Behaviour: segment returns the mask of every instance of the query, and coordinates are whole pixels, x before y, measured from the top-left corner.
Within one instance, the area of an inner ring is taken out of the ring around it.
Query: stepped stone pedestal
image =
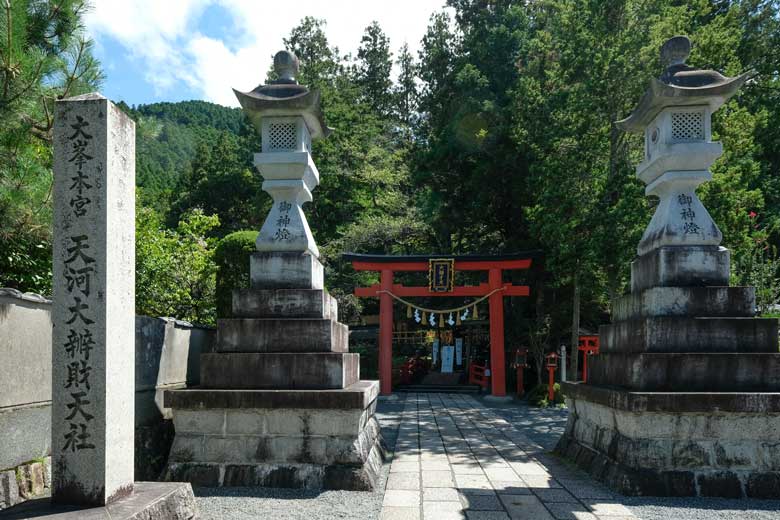
[[[379,427],[374,415],[378,390],[378,381],[359,381],[359,355],[348,353],[348,329],[337,321],[337,302],[316,283],[300,284],[307,276],[303,269],[321,272],[322,266],[316,258],[299,259],[300,270],[281,277],[275,277],[270,290],[261,279],[269,272],[257,273],[257,266],[266,264],[276,254],[280,261],[294,253],[256,253],[252,263],[253,288],[233,291],[233,318],[219,320],[215,351],[201,356],[201,387],[192,389],[168,391],[165,396],[165,406],[172,408],[176,435],[171,451],[166,477],[171,480],[183,480],[199,486],[258,486],[372,490],[383,458]]]
[[[589,363],[588,383],[563,383],[570,414],[566,431],[555,450],[620,492],[631,495],[670,496],[702,496],[776,498],[780,495],[780,449],[776,438],[780,427],[780,360],[777,319],[754,318],[755,296],[753,287],[681,286],[650,286],[620,298],[614,305],[614,323],[600,327],[601,351]],[[634,275],[652,277],[651,273],[635,271],[638,266],[649,266],[649,259],[640,257],[634,263]],[[674,255],[700,255],[703,251],[679,249]],[[720,278],[727,279],[729,261],[721,262]],[[721,260],[728,259],[728,251],[718,250]]]
[[[720,246],[720,233],[692,189],[710,175],[706,169],[720,153],[719,143],[709,142],[709,117],[741,84],[745,78],[725,78],[715,71],[698,71],[683,65],[690,45],[684,37],[675,37],[661,51],[671,64],[660,81],[656,79],[633,115],[620,123],[627,131],[646,129],[646,161],[637,168],[637,175],[648,184],[647,194],[658,194],[662,200],[638,248],[639,255],[631,265],[631,292],[613,304],[613,323],[600,327],[601,352],[589,362],[588,382],[562,384],[570,412],[567,428],[555,450],[619,492],[632,495],[779,498],[780,492],[780,360],[777,319],[755,318],[755,290],[751,287],[728,287],[730,251]],[[672,166],[685,171],[667,171]]]

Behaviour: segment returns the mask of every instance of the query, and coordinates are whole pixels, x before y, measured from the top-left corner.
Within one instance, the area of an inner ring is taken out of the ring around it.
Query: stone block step
[[[755,289],[751,287],[654,287],[618,298],[613,305],[613,322],[636,318],[670,316],[705,317],[753,317],[755,313]]]
[[[78,506],[55,503],[48,497],[42,497],[22,503],[12,508],[1,510],[0,515],[4,520],[52,519],[61,520],[138,520],[142,519],[191,520],[198,517],[198,509],[190,483],[178,482],[135,482],[132,487],[132,493],[105,506]]]
[[[279,463],[250,463],[198,462],[170,462],[163,477],[165,480],[189,482],[194,486],[219,487],[267,487],[309,489],[319,491],[326,489],[360,491],[375,491],[378,485],[382,464],[382,452],[379,442],[376,442],[366,463],[361,465],[347,464]]]
[[[232,306],[233,316],[239,318],[295,318],[338,319],[337,301],[324,290],[290,289],[235,289],[232,294]]]
[[[780,354],[758,353],[642,353],[602,353],[593,357],[589,363],[588,385],[619,387],[637,391],[662,392],[780,392]]]
[[[253,289],[324,289],[324,271],[323,266],[317,258],[308,253],[290,252],[257,252],[250,255],[250,284]]]
[[[715,410],[720,414],[727,413],[759,415],[765,417],[769,414],[780,416],[780,392],[652,392],[634,391],[590,384],[590,380],[588,383],[578,382],[562,382],[562,389],[567,398],[589,402],[632,413],[660,412],[665,413],[708,414],[712,417]]]
[[[631,263],[631,287],[632,293],[652,287],[689,286],[727,286],[729,282],[730,268],[730,253],[728,249],[716,246],[679,246],[675,247],[662,247],[640,256]]]
[[[223,319],[217,321],[217,340],[215,348],[217,352],[348,352],[348,327],[334,320],[326,319],[245,319]]]
[[[601,352],[751,352],[778,353],[778,320],[771,318],[706,318],[676,317],[656,317],[621,321],[600,327]]]
[[[201,384],[202,388],[221,389],[333,389],[344,388],[359,381],[359,353],[322,353],[210,353],[201,355]]]
[[[478,385],[469,385],[465,384],[461,385],[425,385],[421,384],[417,385],[413,384],[407,385],[398,385],[394,388],[394,392],[407,393],[446,393],[451,394],[455,393],[460,394],[476,394],[480,393],[482,387]]]
[[[379,381],[359,381],[343,389],[308,390],[249,389],[241,390],[192,388],[176,390],[168,390],[164,392],[164,407],[169,408],[191,410],[229,409],[276,409],[280,408],[301,409],[313,409],[364,410],[374,403],[379,393]]]
[[[170,452],[170,462],[208,462],[253,463],[263,462],[336,464],[359,465],[365,463],[379,436],[379,425],[374,417],[359,417],[343,421],[352,423],[350,428],[333,429],[333,422],[343,418],[346,412],[332,412],[329,418],[318,418],[307,413],[302,416],[291,410],[280,410],[272,416],[244,413],[240,419],[228,425],[226,432],[200,431],[197,422],[187,431],[176,430],[176,436]],[[280,433],[264,432],[264,426]],[[314,433],[314,427],[327,433]]]

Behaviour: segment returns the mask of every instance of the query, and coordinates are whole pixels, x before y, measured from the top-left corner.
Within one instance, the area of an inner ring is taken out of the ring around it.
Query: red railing
[[[481,386],[484,390],[488,388],[490,376],[486,375],[487,367],[478,365],[471,363],[469,370],[469,384],[473,384]]]

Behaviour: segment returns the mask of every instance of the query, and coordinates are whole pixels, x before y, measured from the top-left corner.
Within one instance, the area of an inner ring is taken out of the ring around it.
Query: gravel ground
[[[256,520],[260,519],[283,520],[320,520],[330,519],[361,520],[378,518],[382,503],[383,492],[308,491],[262,488],[196,488],[195,492],[201,520]]]
[[[780,520],[780,500],[739,500],[704,498],[621,497],[620,497],[620,502],[629,508],[635,515],[643,520]],[[508,406],[502,406],[495,410],[516,427],[521,428],[531,438],[546,449],[552,450],[565,428],[568,412],[565,408],[559,409],[540,409],[529,407],[524,404],[513,403]]]

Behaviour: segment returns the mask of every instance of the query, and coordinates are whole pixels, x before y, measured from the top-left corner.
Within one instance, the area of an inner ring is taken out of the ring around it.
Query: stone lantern
[[[218,319],[215,348],[200,355],[200,387],[165,392],[165,406],[171,407],[176,433],[165,477],[208,486],[254,486],[367,490],[374,489],[384,454],[374,412],[379,391],[378,381],[360,381],[358,354],[348,352],[349,328],[338,321],[337,301],[324,290],[323,269],[317,248],[301,206],[312,199],[312,192],[319,183],[319,174],[311,155],[311,141],[329,135],[320,110],[319,93],[297,84],[298,59],[291,53],[283,50],[273,58],[277,80],[246,93],[235,92],[243,108],[262,136],[262,152],[255,154],[255,164],[264,178],[262,188],[273,197],[273,206],[260,231],[250,261],[250,287],[232,291],[232,316]]]
[[[635,263],[635,267],[653,265],[652,272],[661,278],[646,280],[637,277],[637,288],[658,282],[662,285],[673,285],[677,282],[664,266],[682,259],[679,251],[664,248],[686,246],[685,261],[692,270],[686,270],[685,275],[696,277],[711,284],[728,284],[729,268],[729,252],[719,247],[723,236],[707,210],[696,195],[696,187],[712,178],[709,168],[723,152],[723,144],[712,141],[712,114],[735,93],[747,79],[746,74],[730,79],[716,71],[696,69],[685,64],[691,49],[690,41],[684,36],[677,36],[667,41],[661,48],[661,60],[668,66],[660,78],[651,80],[650,87],[632,114],[616,124],[627,132],[644,133],[644,161],[636,167],[636,174],[647,186],[644,193],[659,197],[658,206],[637,248],[640,258],[654,251],[658,253],[646,257],[644,262]]]
[[[555,450],[624,494],[665,496],[774,497],[780,495],[780,459],[776,455],[776,432],[780,427],[780,360],[777,319],[755,317],[755,288],[729,286],[729,250],[720,246],[722,234],[696,195],[695,188],[712,177],[708,169],[722,153],[722,144],[711,139],[711,115],[746,82],[746,74],[731,79],[711,70],[695,69],[684,64],[690,50],[689,39],[679,36],[668,40],[660,50],[666,69],[659,79],[654,79],[632,115],[617,124],[626,131],[645,133],[644,160],[637,167],[637,176],[647,185],[646,194],[659,197],[658,207],[637,248],[638,256],[631,264],[631,292],[613,302],[612,323],[599,328],[599,355],[591,359],[586,383],[561,383],[570,412],[567,429]]]
[[[722,234],[694,191],[698,185],[711,179],[710,167],[722,153],[722,143],[712,141],[711,115],[738,91],[747,78],[746,74],[733,78],[725,77],[717,71],[696,69],[684,64],[690,53],[690,42],[687,37],[677,36],[667,41],[661,48],[661,57],[667,68],[659,79],[652,79],[650,87],[632,114],[616,124],[627,132],[644,133],[644,161],[636,167],[637,176],[647,185],[646,194],[659,197],[657,209],[638,246],[637,253],[641,256],[662,248],[681,246],[689,247],[686,253],[693,254],[688,263],[698,265],[689,273],[713,284],[727,285],[729,265],[727,250],[717,248],[722,240]],[[680,257],[669,250],[651,259],[661,263]],[[662,277],[656,281],[664,285],[673,285],[674,281]]]
[[[316,258],[319,253],[301,205],[312,200],[312,192],[319,184],[319,173],[311,157],[311,140],[326,137],[332,131],[325,125],[320,108],[320,93],[298,84],[295,78],[298,74],[299,64],[297,57],[288,51],[281,51],[274,56],[274,69],[279,78],[267,85],[261,85],[249,93],[234,91],[244,111],[260,132],[262,141],[262,152],[255,154],[254,163],[264,178],[262,188],[272,196],[274,204],[261,229],[256,242],[257,250],[261,252],[290,252],[307,253]]]

